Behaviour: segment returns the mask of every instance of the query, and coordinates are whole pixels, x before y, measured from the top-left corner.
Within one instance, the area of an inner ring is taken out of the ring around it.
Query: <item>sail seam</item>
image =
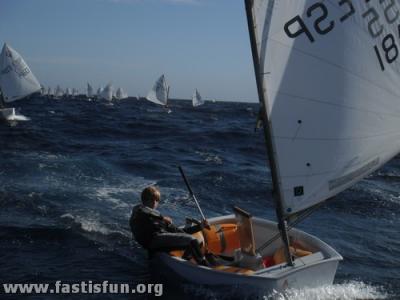
[[[333,106],[344,108],[351,110],[355,110],[360,112],[364,112],[371,113],[379,115],[386,115],[398,118],[400,118],[400,114],[398,114],[387,112],[382,112],[369,110],[356,107],[352,106],[345,105],[322,100],[320,100],[313,98],[301,96],[297,96],[289,93],[280,91],[276,93],[287,96],[291,96],[290,97],[304,100],[323,104]],[[400,94],[399,96],[393,95],[400,98]]]
[[[272,38],[268,38],[268,40],[270,40],[281,45],[294,51],[294,52],[298,52],[306,56],[311,57],[319,61],[328,65],[330,65],[342,70],[349,74],[350,74],[364,81],[369,83],[372,86],[374,86],[382,90],[387,92],[392,95],[400,98],[400,95],[395,93],[394,92],[384,88],[381,86],[368,79],[361,76],[337,64],[322,58],[314,54],[309,53],[304,51],[297,48],[292,45],[288,45],[277,40]],[[261,75],[265,76],[265,73]]]
[[[365,136],[358,137],[340,138],[308,138],[304,137],[302,138],[296,137],[296,140],[307,140],[326,141],[335,141],[354,140],[371,139],[376,137],[380,137],[396,135],[400,135],[400,132],[397,131],[397,132],[390,133],[377,135]],[[286,140],[293,140],[293,137],[279,136],[276,135],[273,137]]]

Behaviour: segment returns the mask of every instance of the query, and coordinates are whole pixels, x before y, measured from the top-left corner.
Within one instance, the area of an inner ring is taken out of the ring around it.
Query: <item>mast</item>
[[[260,61],[257,46],[257,40],[254,21],[252,12],[253,4],[253,0],[245,0],[245,4],[247,17],[250,40],[253,60],[254,68],[259,100],[261,106],[264,134],[268,154],[268,158],[271,171],[273,186],[273,196],[275,203],[276,212],[278,220],[278,226],[284,246],[285,250],[286,259],[289,266],[294,266],[289,247],[289,240],[287,227],[287,223],[284,217],[283,209],[281,200],[282,196],[279,184],[278,170],[275,155],[274,146],[272,142],[272,130],[271,125],[268,119],[267,100],[264,94],[265,87],[264,85],[264,81],[261,77]]]

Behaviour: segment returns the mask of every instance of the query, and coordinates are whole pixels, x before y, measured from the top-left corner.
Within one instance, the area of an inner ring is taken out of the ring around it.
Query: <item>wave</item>
[[[123,229],[118,227],[117,224],[111,225],[110,223],[109,225],[102,223],[98,217],[90,216],[92,217],[86,217],[78,215],[74,215],[70,213],[67,213],[59,217],[64,220],[71,221],[77,225],[84,231],[90,233],[97,233],[108,236],[111,235],[117,235],[125,237],[130,238],[131,235],[129,231]]]
[[[275,293],[266,297],[266,299],[270,300],[338,300],[336,299],[345,300],[387,299],[391,296],[385,292],[383,287],[369,285],[363,282],[352,281],[346,283],[330,285],[315,288],[295,289],[289,290],[284,293]]]
[[[370,285],[363,282],[351,281],[345,283],[321,286],[317,288],[289,289],[282,293],[274,292],[266,294],[261,291],[233,285],[232,287],[210,287],[187,284],[183,284],[183,295],[178,295],[184,297],[189,295],[193,300],[197,299],[218,300],[251,300],[255,299],[270,300],[355,300],[390,299],[392,296],[385,291],[384,287]]]

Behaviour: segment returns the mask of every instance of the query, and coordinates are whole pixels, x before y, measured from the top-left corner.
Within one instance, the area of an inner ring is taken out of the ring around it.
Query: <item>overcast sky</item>
[[[197,87],[204,98],[215,98],[219,100],[257,102],[257,96],[243,0],[0,0],[0,43],[6,42],[23,56],[41,83],[45,86],[75,87],[83,90],[87,81],[96,88],[100,85],[106,85],[110,80],[116,86],[120,86],[133,96],[146,94],[160,75],[164,73],[171,88],[171,98],[189,98]]]

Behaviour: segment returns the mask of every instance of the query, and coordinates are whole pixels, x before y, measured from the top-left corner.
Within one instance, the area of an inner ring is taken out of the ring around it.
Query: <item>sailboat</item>
[[[204,101],[201,96],[197,89],[196,89],[193,94],[192,99],[192,103],[193,107],[196,107],[204,104]]]
[[[115,94],[115,98],[118,100],[120,100],[124,99],[128,97],[128,94],[120,87],[119,87],[116,92]]]
[[[269,292],[295,288],[317,287],[332,284],[342,256],[330,246],[316,237],[294,228],[297,223],[309,216],[324,202],[352,186],[393,158],[400,150],[400,119],[399,96],[400,61],[397,50],[399,42],[392,32],[398,33],[397,22],[385,22],[386,30],[380,30],[367,18],[362,17],[364,13],[390,18],[383,4],[364,1],[341,2],[329,1],[319,2],[304,0],[293,1],[245,0],[245,5],[262,120],[273,184],[273,195],[278,223],[255,217],[236,207],[234,215],[217,217],[208,220],[214,232],[204,230],[198,240],[203,240],[208,250],[216,255],[230,256],[233,261],[210,267],[200,266],[185,260],[175,253],[158,253],[154,259],[157,265],[168,271],[169,276],[175,275],[197,284],[251,286]]]
[[[86,95],[88,100],[91,101],[93,96],[94,96],[94,90],[92,86],[88,83],[87,84],[87,91]]]
[[[102,92],[104,89],[101,85],[97,90],[96,95],[97,93],[97,98],[100,99],[100,96]]]
[[[76,88],[73,88],[72,91],[72,96],[75,98],[78,96],[79,92]]]
[[[47,94],[48,98],[54,97],[53,96],[53,91],[51,87],[48,87],[47,92]]]
[[[113,96],[114,88],[111,82],[101,91],[100,95],[100,99],[102,99],[106,100],[110,102],[113,100]]]
[[[71,88],[67,87],[65,92],[64,97],[69,98],[72,96],[72,92]]]
[[[43,97],[47,96],[47,91],[45,87],[41,85],[40,95]]]
[[[64,92],[60,86],[58,84],[55,91],[55,95],[54,95],[56,99],[58,99],[64,96]]]
[[[153,87],[149,92],[146,97],[147,100],[156,104],[164,106],[166,108],[168,108],[168,102],[170,87],[166,82],[164,74],[160,76],[160,77],[155,83]],[[168,109],[168,113],[172,112]]]
[[[24,121],[30,119],[26,117],[16,113],[15,108],[6,108],[6,104],[22,99],[32,94],[41,90],[41,86],[29,67],[19,53],[5,43],[0,54],[0,115],[5,119],[9,121]]]

